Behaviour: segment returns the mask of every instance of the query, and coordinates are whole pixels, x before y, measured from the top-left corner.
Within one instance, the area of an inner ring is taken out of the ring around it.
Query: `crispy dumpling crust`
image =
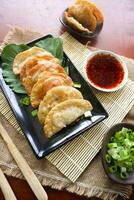
[[[21,78],[22,84],[25,88],[25,89],[30,96],[32,89],[34,85],[38,80],[38,79],[42,77],[42,74],[46,73],[47,74],[49,73],[47,72],[54,73],[65,73],[65,72],[64,68],[59,65],[59,64],[51,62],[52,61],[44,60],[41,61],[37,63],[39,64],[33,65],[32,65],[31,69],[25,70],[24,74],[22,71],[21,75]],[[25,67],[24,65],[23,69]],[[26,66],[28,66],[27,64]],[[25,77],[24,75],[25,73]],[[23,73],[23,76],[22,74]]]
[[[52,54],[41,48],[37,47],[35,47],[35,46],[31,48],[22,52],[21,52],[18,54],[16,56],[13,63],[13,71],[15,75],[20,74],[21,70],[26,62],[32,59],[36,56],[52,56]]]
[[[90,111],[92,110],[92,106],[90,102],[86,100],[82,99],[70,99],[58,104],[54,107],[51,109],[46,118],[44,126],[44,132],[46,136],[47,137],[49,138],[61,130],[65,127],[73,122],[78,118],[83,115],[86,111]]]
[[[76,0],[76,2],[75,0],[76,4],[86,5],[88,8],[89,6],[94,16],[96,17],[97,21],[97,22],[102,23],[104,20],[103,14],[102,14],[101,10],[97,8],[96,4],[91,2],[92,1],[86,0]]]
[[[65,74],[61,73],[57,73],[46,75],[46,73],[43,75],[42,73],[42,78],[39,79],[34,85],[31,92],[30,98],[32,106],[33,107],[35,108],[38,107],[41,101],[49,90],[54,87],[58,86],[63,85],[73,86],[73,83],[70,77]]]
[[[28,74],[29,76],[29,71],[35,66],[39,64],[43,64],[47,62],[45,61],[50,61],[55,64],[59,64],[59,60],[52,55],[51,54],[49,55],[35,56],[35,57],[27,61],[22,68],[20,74],[20,78],[22,82],[24,77],[25,78]]]
[[[72,6],[68,9],[68,14],[73,17],[84,27],[91,31],[95,31],[97,23],[96,17],[93,15],[91,10],[89,6],[82,4],[76,4]]]
[[[70,26],[78,31],[82,32],[91,33],[89,32],[94,32],[96,30],[97,24],[102,23],[104,20],[104,18],[101,11],[98,9],[96,5],[88,0],[76,0],[74,5],[70,6],[67,11],[64,12],[64,16],[67,22]]]
[[[49,111],[56,105],[57,105],[57,104],[69,99],[83,99],[83,97],[80,91],[70,86],[58,86],[56,87],[55,87],[49,90],[44,98],[41,102],[39,106],[38,113],[38,117],[39,121],[43,124],[45,121],[45,119]]]
[[[85,32],[89,33],[92,31],[90,31],[86,28],[81,25],[83,24],[81,24],[74,18],[68,15],[68,12],[64,12],[64,16],[69,25],[76,30],[79,30],[81,32]]]

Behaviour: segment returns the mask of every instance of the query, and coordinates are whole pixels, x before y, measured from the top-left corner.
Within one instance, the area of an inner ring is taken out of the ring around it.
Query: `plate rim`
[[[1,75],[2,79],[0,79],[0,86],[7,101],[18,123],[22,131],[23,132],[26,139],[30,145],[37,159],[41,159],[49,154],[59,148],[65,144],[66,144],[70,141],[71,141],[75,138],[79,136],[84,132],[89,129],[101,122],[109,116],[106,110],[99,100],[98,99],[94,93],[92,89],[78,70],[72,62],[68,57],[64,51],[65,56],[66,56],[77,71],[77,72],[88,85],[93,94],[97,101],[103,109],[105,111],[105,115],[103,115],[103,118],[99,120],[94,124],[91,124],[90,127],[88,126],[81,131],[78,131],[78,133],[71,137],[66,140],[62,141],[60,144],[60,145],[53,147],[46,153],[40,148],[40,151],[39,149],[38,154],[31,143],[27,133],[24,131],[27,131],[23,126],[18,118],[18,113],[17,113],[15,108],[12,105],[8,97],[7,91],[4,90],[6,90],[5,87],[7,87],[14,96],[20,94],[15,93],[6,83],[2,75],[2,69],[0,66],[0,77]],[[29,41],[31,42],[26,43],[27,45],[32,46],[32,43],[35,43],[48,37],[53,37],[53,35],[49,34],[46,35],[41,37],[40,37],[36,39]],[[21,110],[19,104],[18,106],[21,112]],[[16,100],[17,102],[17,99]]]

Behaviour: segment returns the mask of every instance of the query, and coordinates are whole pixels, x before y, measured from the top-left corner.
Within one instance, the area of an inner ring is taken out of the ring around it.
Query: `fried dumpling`
[[[61,130],[65,127],[73,122],[78,118],[84,114],[85,112],[90,111],[92,110],[92,106],[90,102],[86,100],[82,99],[70,99],[58,104],[54,107],[51,109],[46,118],[44,128],[44,132],[46,136],[47,137],[49,138]]]
[[[89,32],[94,32],[96,29],[98,24],[103,22],[104,20],[102,13],[97,7],[96,5],[88,0],[76,0],[74,5],[70,6],[67,11],[64,12],[64,17],[68,24],[73,28],[78,31],[82,32],[91,33]]]
[[[97,8],[96,4],[91,2],[92,1],[86,0],[76,0],[75,3],[81,5],[79,4],[84,5],[85,5],[91,9],[92,13],[96,18],[98,23],[102,23],[104,20],[103,14],[102,13],[100,9],[98,8]]]
[[[91,31],[95,31],[97,23],[96,17],[93,15],[91,10],[90,7],[84,4],[76,4],[72,6],[68,9],[68,15],[72,16],[75,19],[84,27]]]
[[[33,107],[35,108],[38,107],[41,101],[49,90],[54,87],[62,85],[73,86],[73,83],[70,77],[65,74],[61,73],[57,73],[51,74],[51,73],[47,75],[46,74],[45,72],[44,76],[42,73],[42,78],[39,79],[34,85],[31,92],[30,98],[32,106]]]
[[[13,71],[15,75],[20,74],[22,68],[26,62],[32,59],[36,56],[40,57],[41,56],[46,56],[53,57],[53,55],[45,50],[41,48],[37,47],[35,47],[35,46],[31,48],[22,52],[21,52],[18,54],[16,56],[13,63]]]
[[[68,12],[64,12],[64,16],[68,24],[73,28],[80,31],[81,32],[85,32],[90,33],[90,32],[87,28],[83,27],[83,25],[79,23],[76,19],[68,15]]]
[[[24,78],[28,75],[30,70],[35,66],[39,64],[43,64],[47,62],[45,61],[51,61],[52,63],[59,64],[59,60],[52,55],[39,55],[41,56],[36,56],[26,62],[22,68],[20,73],[20,77],[21,81],[23,81],[23,77]]]
[[[57,104],[69,99],[83,99],[83,97],[80,91],[74,88],[75,87],[67,86],[58,86],[56,87],[55,87],[49,90],[46,95],[41,102],[39,106],[38,113],[38,117],[39,121],[43,124],[45,121],[45,119],[49,111],[56,105],[57,105]]]
[[[50,60],[51,61],[47,60],[41,60],[43,61],[39,61],[38,64],[34,65],[32,65],[31,69],[27,67],[29,69],[26,69],[24,65],[25,70],[22,69],[22,71],[20,75],[22,83],[22,84],[25,88],[25,89],[30,96],[31,92],[31,91],[34,85],[38,80],[38,79],[42,77],[43,72],[46,72],[44,73],[48,74],[48,72],[55,73],[65,73],[65,72],[64,68],[59,65],[60,64],[54,63]],[[26,66],[30,66],[28,65],[26,64]]]

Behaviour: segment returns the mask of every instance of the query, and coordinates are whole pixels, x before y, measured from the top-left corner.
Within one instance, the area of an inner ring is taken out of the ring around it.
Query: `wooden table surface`
[[[61,34],[64,30],[59,21],[59,17],[64,9],[68,7],[74,1],[72,0],[24,0],[1,0],[0,9],[0,42],[2,42],[4,37],[9,29],[9,25],[15,25],[20,26],[26,28],[30,28],[42,33],[45,34],[49,33],[57,35]],[[117,53],[127,57],[134,58],[134,0],[94,0],[104,13],[105,19],[103,29],[99,36],[91,41],[91,45],[102,49],[111,50]],[[34,195],[26,182],[12,177],[7,177],[15,193],[18,200],[32,200],[36,199]],[[86,197],[80,197],[65,191],[57,191],[50,188],[46,187],[47,192],[50,200],[58,200],[62,199],[67,200],[84,200]],[[0,191],[0,200],[4,199]],[[134,193],[130,198],[131,200],[134,199]],[[98,198],[90,198],[94,200]]]

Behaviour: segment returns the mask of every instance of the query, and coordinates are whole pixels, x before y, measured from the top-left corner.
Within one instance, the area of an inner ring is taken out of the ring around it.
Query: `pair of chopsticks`
[[[13,157],[21,171],[27,181],[33,192],[37,198],[39,200],[47,200],[48,198],[46,193],[44,189],[39,181],[28,164],[19,151],[9,136],[7,132],[0,122],[0,133],[8,148]],[[1,188],[5,197],[7,197],[6,200],[11,200],[16,200],[16,198],[15,196],[12,191],[12,199],[11,198],[11,196],[6,196],[7,194],[4,193],[8,193],[10,189],[10,192],[12,189],[11,188],[9,189],[10,185],[9,187],[8,181],[3,188]],[[0,174],[2,177],[3,173],[2,170],[1,172],[0,170]],[[8,187],[5,191],[5,187],[7,187],[7,183],[8,185]],[[5,176],[4,179],[2,180],[5,180]],[[14,195],[14,199],[13,196],[13,194]],[[4,181],[3,183],[5,183]],[[0,178],[1,180],[1,177]]]

